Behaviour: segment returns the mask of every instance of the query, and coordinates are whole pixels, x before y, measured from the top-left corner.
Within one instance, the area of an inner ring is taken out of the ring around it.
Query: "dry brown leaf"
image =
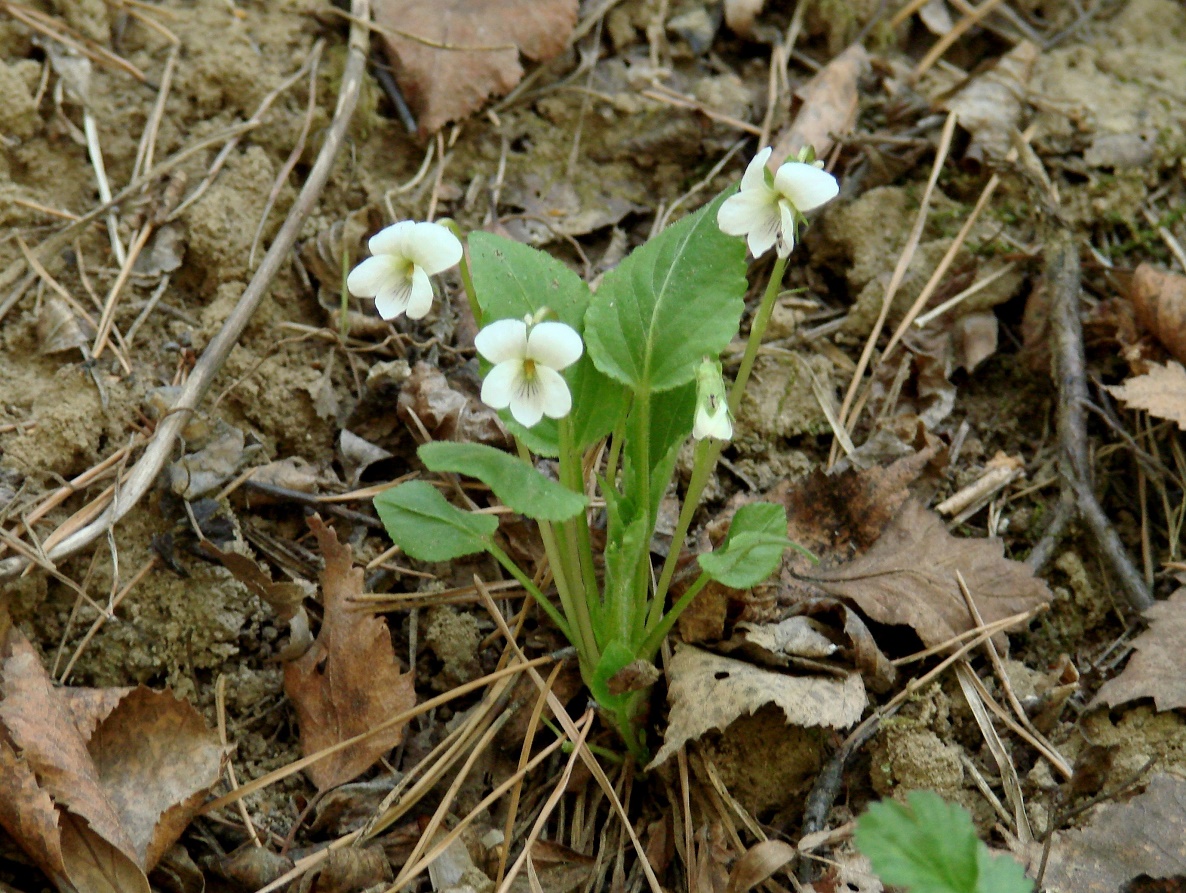
[[[11,629],[6,638],[0,683],[0,823],[60,889],[91,893],[149,892],[146,874],[182,833],[222,770],[223,749],[194,708],[168,694],[144,689],[55,689],[30,643]]]
[[[862,44],[855,43],[834,58],[808,82],[796,91],[796,96],[802,101],[802,105],[789,127],[775,139],[770,165],[774,170],[787,159],[795,157],[801,148],[812,145],[818,157],[826,157],[834,145],[833,134],[843,134],[849,131],[855,123],[859,99],[858,82],[869,69],[870,59]]]
[[[1055,833],[1042,888],[1050,893],[1115,893],[1139,875],[1162,879],[1186,875],[1186,780],[1163,774],[1152,776],[1145,792],[1126,802],[1103,804],[1087,827]],[[1042,843],[1033,842],[1025,852],[1032,873],[1041,860]]]
[[[1139,320],[1166,348],[1179,362],[1186,363],[1186,276],[1160,270],[1143,262],[1134,272],[1130,289],[1130,297],[1136,309]]]
[[[534,61],[547,61],[563,51],[577,18],[578,0],[472,0],[445,2],[438,0],[375,0],[373,17],[380,27],[401,88],[417,116],[421,134],[433,133],[450,121],[457,120],[480,108],[488,97],[508,93],[524,75],[519,53]]]
[[[1175,421],[1181,430],[1186,430],[1186,367],[1172,359],[1164,365],[1149,363],[1149,372],[1129,379],[1119,386],[1107,386],[1107,390],[1129,408],[1146,410],[1156,417]]]
[[[1034,44],[1023,40],[998,60],[995,66],[978,76],[946,103],[946,109],[957,114],[960,126],[972,133],[972,141],[964,157],[979,161],[1001,161],[1013,146],[1022,113],[1022,103],[1026,95],[1026,88],[1041,50]]]
[[[241,553],[220,549],[208,540],[203,540],[199,546],[202,552],[218,561],[241,583],[250,591],[271,607],[281,621],[288,622],[298,613],[303,611],[303,600],[308,595],[312,595],[311,587],[305,582],[273,581],[254,559]]]
[[[663,745],[652,762],[652,767],[662,763],[687,741],[697,739],[710,730],[722,730],[740,716],[754,713],[765,704],[773,703],[782,709],[788,723],[800,726],[846,727],[858,720],[867,702],[864,686],[858,673],[851,673],[842,678],[819,676],[794,676],[776,672],[689,646],[682,646],[677,650],[668,667],[670,714]]]
[[[735,865],[730,877],[726,893],[747,893],[754,887],[771,876],[780,868],[798,856],[797,850],[787,842],[772,839],[760,842],[745,852]]]
[[[1166,711],[1186,707],[1186,636],[1186,586],[1172,594],[1168,600],[1156,603],[1143,613],[1152,626],[1132,642],[1135,652],[1122,673],[1102,686],[1089,707],[1105,704],[1112,707],[1141,698],[1153,698],[1157,711]]]
[[[963,539],[950,536],[940,518],[913,500],[906,503],[870,550],[845,564],[801,574],[834,596],[847,598],[878,623],[911,626],[927,647],[939,644],[974,626],[956,579],[956,571],[961,572],[986,624],[1050,601],[1054,596],[1045,583],[1035,577],[1026,565],[1004,558],[999,539]]]
[[[324,616],[319,636],[306,654],[285,666],[284,688],[297,713],[303,752],[308,755],[369,730],[381,722],[416,705],[412,672],[401,673],[385,621],[351,604],[351,599],[362,594],[364,570],[352,566],[352,552],[316,514],[309,521],[325,563],[322,581]],[[305,771],[320,791],[353,779],[401,741],[404,727],[399,724],[314,763]]]

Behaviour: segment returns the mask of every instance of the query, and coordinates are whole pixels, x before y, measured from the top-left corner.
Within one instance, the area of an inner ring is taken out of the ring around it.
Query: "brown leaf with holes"
[[[1103,803],[1085,827],[1054,833],[1042,888],[1050,893],[1116,893],[1142,874],[1155,880],[1186,876],[1186,780],[1165,774],[1155,774],[1145,792],[1123,803]],[[1042,842],[1031,842],[1024,852],[1030,875],[1035,874],[1042,857]]]
[[[490,96],[507,94],[524,76],[519,54],[541,63],[562,53],[577,19],[578,0],[374,0],[374,20],[381,30],[400,87],[417,116],[421,134],[428,134],[479,109]]]
[[[815,569],[799,574],[834,596],[849,599],[867,616],[882,624],[911,626],[926,646],[938,645],[975,626],[958,585],[956,571],[962,575],[986,624],[1052,601],[1053,593],[1025,564],[1004,558],[1000,539],[957,538],[949,534],[940,517],[911,499],[904,505],[868,551],[836,567]]]
[[[1135,652],[1120,675],[1102,685],[1089,707],[1105,704],[1113,707],[1141,698],[1153,698],[1157,711],[1167,711],[1186,707],[1186,650],[1182,647],[1186,640],[1186,586],[1172,594],[1168,600],[1156,603],[1144,612],[1144,617],[1150,621],[1150,628],[1132,642]]]
[[[149,891],[146,874],[178,838],[221,773],[224,749],[192,706],[168,694],[145,689],[66,689],[54,687],[34,648],[16,631],[10,628],[0,649],[0,824],[60,889],[94,893]]]
[[[285,666],[284,689],[296,709],[303,752],[309,755],[368,731],[416,705],[412,672],[401,673],[385,622],[352,602],[363,590],[363,570],[352,566],[352,549],[339,541],[334,531],[315,515],[309,521],[325,563],[322,579],[324,618],[315,643],[302,657]],[[320,791],[354,779],[401,741],[404,727],[399,723],[311,764],[305,771]]]
[[[1107,390],[1131,409],[1144,409],[1155,417],[1175,421],[1181,430],[1186,430],[1186,369],[1179,363],[1171,360],[1163,365],[1151,362],[1148,373],[1128,379],[1120,386],[1107,386]]]
[[[1129,289],[1129,295],[1136,309],[1138,319],[1166,348],[1172,356],[1182,363],[1186,363],[1186,276],[1161,270],[1143,262],[1134,272]]]
[[[755,713],[768,702],[781,707],[789,725],[844,728],[858,721],[868,701],[860,675],[852,673],[839,677],[817,675],[803,676],[789,675],[689,646],[680,646],[668,665],[670,714],[663,745],[651,763],[652,767],[662,763],[688,741],[697,739],[711,730],[722,730],[742,715]]]

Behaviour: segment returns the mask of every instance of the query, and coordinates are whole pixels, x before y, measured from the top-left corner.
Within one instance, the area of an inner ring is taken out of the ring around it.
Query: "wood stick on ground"
[[[172,410],[159,424],[152,440],[135,466],[118,496],[98,518],[55,546],[47,556],[53,560],[73,554],[103,535],[130,511],[148,491],[170,458],[178,435],[192,413],[201,402],[279,270],[288,262],[290,252],[331,173],[336,156],[344,141],[359,95],[367,57],[367,36],[365,27],[353,25],[350,32],[349,53],[342,77],[335,113],[316,161],[284,223],[236,306],[198,360]],[[0,563],[0,580],[10,579],[29,565],[24,557],[13,557]],[[369,0],[352,0],[352,12],[358,19],[369,18]]]
[[[1070,504],[1091,533],[1133,610],[1142,611],[1154,604],[1153,597],[1096,497],[1090,479],[1091,473],[1085,408],[1089,399],[1080,310],[1080,262],[1077,248],[1069,230],[1059,226],[1048,241],[1046,257],[1046,279],[1052,306],[1051,317],[1054,341],[1054,365],[1059,397],[1057,427],[1062,453],[1060,469],[1064,482],[1064,504]],[[1045,561],[1053,554],[1054,543],[1044,538],[1035,549]],[[1063,518],[1056,515],[1058,526],[1065,527]],[[1062,534],[1053,523],[1051,533]]]

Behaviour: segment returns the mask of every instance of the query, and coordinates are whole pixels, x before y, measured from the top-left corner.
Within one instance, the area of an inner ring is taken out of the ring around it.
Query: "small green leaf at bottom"
[[[959,805],[948,803],[932,791],[911,791],[908,796],[908,806],[891,799],[873,804],[858,821],[855,837],[858,848],[869,858],[874,870],[884,883],[905,888],[912,893],[1030,893],[1033,886],[1020,866],[1007,856],[994,856],[978,838],[969,813]]]
[[[449,560],[485,550],[499,523],[496,516],[463,511],[452,505],[429,482],[411,481],[379,493],[374,499],[375,507],[392,540],[414,559],[432,562]]]

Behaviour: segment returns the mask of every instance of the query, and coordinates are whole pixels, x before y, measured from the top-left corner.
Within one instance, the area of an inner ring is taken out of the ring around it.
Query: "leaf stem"
[[[562,615],[547,599],[531,579],[510,557],[491,541],[486,543],[486,549],[493,558],[518,581],[548,615],[569,641],[574,641],[571,627]]]
[[[711,578],[703,570],[696,581],[689,587],[650,633],[638,651],[639,659],[650,660],[658,650],[665,637],[683,612],[704,587]]]
[[[751,324],[751,330],[745,351],[729,396],[729,410],[736,416],[759,349],[777,297],[779,293],[788,258],[777,257],[768,284],[758,309]]]
[[[468,261],[468,252],[464,250],[459,265],[459,271],[465,293],[476,325],[481,328],[483,324],[483,315],[477,297]]]
[[[722,447],[721,442],[706,438],[696,444],[692,472],[668,553],[657,584],[648,622],[648,629],[653,628],[661,616],[667,593],[693,517],[699,503],[700,497],[714,469]]]

